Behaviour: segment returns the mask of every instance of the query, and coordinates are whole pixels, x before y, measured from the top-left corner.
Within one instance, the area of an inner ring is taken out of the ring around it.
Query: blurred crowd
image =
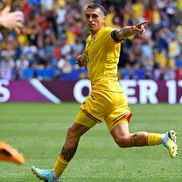
[[[139,37],[131,37],[125,40],[121,48],[121,54],[118,67],[119,71],[119,77],[122,79],[153,79],[157,80],[182,79],[182,1],[180,0],[99,0],[94,1],[92,0],[16,0],[12,2],[11,0],[0,0],[0,7],[1,9],[8,4],[15,10],[22,10],[25,16],[24,23],[25,25],[20,34],[16,34],[13,32],[1,29],[0,36],[0,78],[9,80],[37,78],[42,79],[64,79],[66,75],[73,75],[73,79],[78,77],[83,78],[88,77],[85,68],[79,69],[76,63],[76,57],[83,51],[85,44],[85,39],[88,34],[85,24],[84,10],[87,5],[92,2],[96,2],[102,4],[106,9],[108,14],[107,19],[106,26],[111,26],[116,28],[120,28],[127,25],[132,25],[145,20],[149,22],[146,28],[145,34]],[[75,72],[78,74],[75,76]]]

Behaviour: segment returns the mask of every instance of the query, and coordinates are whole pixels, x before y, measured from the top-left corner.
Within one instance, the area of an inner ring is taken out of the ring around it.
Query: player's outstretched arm
[[[23,26],[23,21],[24,17],[23,12],[20,11],[10,12],[10,7],[8,6],[6,7],[1,11],[0,16],[0,25],[8,29],[13,30],[14,30],[18,33]]]
[[[117,31],[116,31],[115,35],[118,40],[122,40],[131,36],[136,35],[140,35],[144,33],[145,31],[145,27],[143,26],[149,22],[145,21],[143,22],[142,22],[132,26],[126,26]]]

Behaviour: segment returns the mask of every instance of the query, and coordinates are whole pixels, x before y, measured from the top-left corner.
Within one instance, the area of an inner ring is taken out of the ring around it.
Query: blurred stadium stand
[[[8,1],[0,1],[0,8],[10,3],[14,10],[21,9],[25,15],[25,26],[20,35],[15,35],[14,32],[7,32],[7,30],[2,30],[0,34],[0,78],[9,80],[20,79],[26,79],[35,78],[48,80],[55,79],[78,79],[87,77],[86,69],[80,69],[76,64],[76,57],[83,51],[85,43],[85,39],[88,34],[85,28],[84,10],[87,5],[92,2],[100,3],[108,10],[108,15],[106,25],[118,28],[127,25],[131,25],[139,22],[145,20],[149,21],[145,34],[141,37],[127,39],[122,46],[118,69],[119,67],[119,77],[122,79],[153,79],[157,80],[182,79],[182,1],[180,0],[125,0],[121,1],[117,0],[86,0],[20,0]]]

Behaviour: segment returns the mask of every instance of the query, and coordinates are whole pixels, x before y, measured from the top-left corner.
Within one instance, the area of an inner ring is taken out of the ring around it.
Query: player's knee
[[[129,136],[118,136],[114,138],[115,142],[119,147],[124,148],[128,147],[131,140],[131,137]]]

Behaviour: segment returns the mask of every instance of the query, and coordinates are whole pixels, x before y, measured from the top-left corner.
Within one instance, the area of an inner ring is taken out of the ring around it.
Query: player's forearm
[[[116,37],[120,40],[127,38],[131,36],[136,35],[137,31],[136,33],[136,29],[135,26],[126,26],[116,32]]]

